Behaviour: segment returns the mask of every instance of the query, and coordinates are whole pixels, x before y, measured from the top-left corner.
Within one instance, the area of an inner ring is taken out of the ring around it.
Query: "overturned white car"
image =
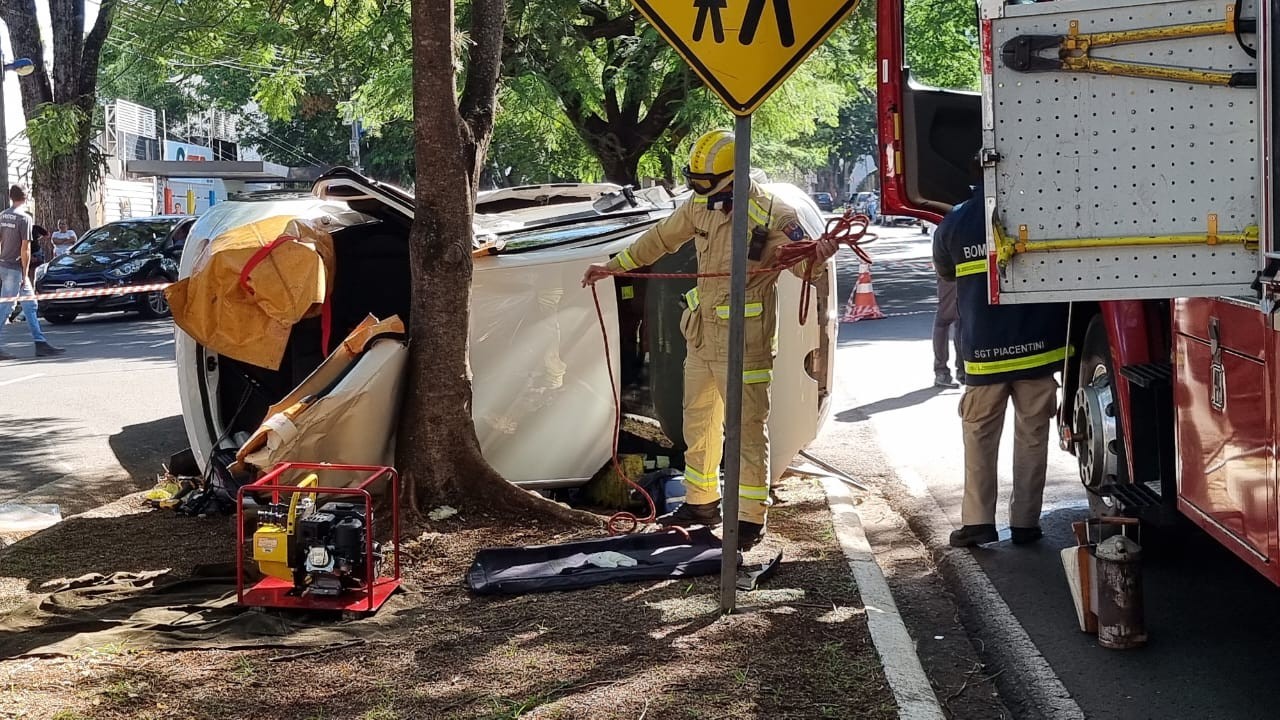
[[[507,189],[481,194],[476,207],[476,246],[475,269],[470,334],[474,389],[474,422],[485,456],[505,477],[528,488],[564,487],[584,483],[606,463],[611,451],[614,414],[611,386],[621,388],[625,412],[653,417],[680,448],[683,342],[679,330],[680,296],[693,285],[691,280],[632,280],[598,285],[613,358],[614,376],[608,374],[591,291],[579,285],[585,268],[621,251],[642,231],[672,211],[675,200],[659,189],[637,193],[614,186],[568,184]],[[180,264],[180,277],[187,278],[212,241],[233,228],[280,216],[314,221],[331,235],[333,276],[326,318],[304,318],[291,327],[279,366],[273,369],[219,355],[177,329],[177,359],[185,425],[197,463],[206,468],[215,449],[238,449],[263,421],[269,411],[320,365],[329,349],[369,315],[406,317],[409,311],[408,236],[413,214],[413,199],[403,191],[340,168],[319,179],[310,193],[261,192],[217,205],[200,218],[190,232]],[[779,281],[779,332],[770,431],[776,476],[813,439],[827,415],[834,354],[834,272],[827,272],[815,292],[814,312],[804,327],[797,320],[802,281],[784,272]],[[822,231],[822,215],[803,192],[789,185],[766,186],[800,208],[807,229],[815,236]],[[689,272],[694,264],[691,243],[685,251],[660,260],[656,272]],[[322,334],[331,338],[328,348],[322,347]]]

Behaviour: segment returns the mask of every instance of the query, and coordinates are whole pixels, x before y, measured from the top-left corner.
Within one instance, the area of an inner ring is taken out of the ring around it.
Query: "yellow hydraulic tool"
[[[1017,72],[1040,72],[1063,71],[1122,76],[1165,81],[1233,87],[1257,88],[1257,75],[1256,71],[1231,71],[1160,65],[1114,60],[1096,57],[1091,54],[1092,49],[1112,46],[1224,35],[1239,36],[1240,32],[1256,32],[1256,19],[1236,20],[1234,6],[1227,6],[1224,20],[1095,33],[1079,33],[1079,21],[1070,20],[1068,33],[1064,35],[1022,35],[1012,38],[1002,46],[1001,57],[1005,66]],[[1057,50],[1057,57],[1042,57],[1040,52]]]
[[[308,493],[295,492],[290,495],[287,511],[282,518],[278,515],[260,519],[259,524],[253,535],[253,557],[260,570],[266,575],[290,582],[294,582],[294,569],[290,567],[290,547],[294,540],[300,505],[306,495],[302,510],[305,514],[316,507],[316,492]],[[313,473],[308,475],[298,484],[299,488],[316,487],[318,482],[317,474]]]

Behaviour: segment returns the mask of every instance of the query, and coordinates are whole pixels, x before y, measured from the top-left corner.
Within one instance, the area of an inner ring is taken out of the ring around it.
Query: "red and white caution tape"
[[[0,305],[21,301],[65,300],[92,297],[123,295],[164,290],[173,283],[163,282],[140,285],[101,287],[97,287],[81,289],[70,289],[47,293],[6,297],[0,297]]]

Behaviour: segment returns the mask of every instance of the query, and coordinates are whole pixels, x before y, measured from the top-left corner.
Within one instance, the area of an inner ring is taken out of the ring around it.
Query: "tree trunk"
[[[624,186],[639,186],[638,167],[640,156],[632,153],[626,154],[606,154],[602,153],[599,157],[604,173],[604,179],[608,182]]]
[[[69,153],[49,161],[35,163],[32,170],[32,207],[36,222],[51,230],[56,229],[57,220],[66,219],[70,227],[77,230],[82,234],[90,228],[90,218],[85,200],[88,192],[89,176],[86,150],[83,156],[79,153]]]
[[[472,419],[472,387],[468,356],[470,294],[473,268],[471,258],[473,190],[478,162],[475,153],[487,144],[487,132],[478,143],[456,106],[440,99],[457,97],[454,60],[454,3],[450,0],[413,0],[413,92],[416,160],[416,215],[410,235],[411,308],[410,329],[411,342],[407,389],[397,443],[398,462],[413,511],[444,503],[502,516],[539,515],[577,523],[587,517],[514,487],[497,473],[482,456]],[[489,102],[497,87],[495,74]],[[474,4],[472,13],[479,12],[482,3]]]
[[[33,156],[32,184],[33,210],[37,221],[52,229],[57,219],[66,219],[72,228],[82,232],[89,228],[89,213],[86,205],[90,176],[90,147],[98,70],[102,48],[110,31],[118,0],[101,0],[97,17],[89,31],[85,33],[85,0],[60,0],[49,3],[50,30],[52,35],[53,64],[52,73],[45,63],[46,55],[35,0],[0,0],[0,18],[7,26],[14,56],[31,58],[35,71],[19,80],[25,118],[34,119],[46,103],[77,107],[85,114],[74,139],[64,150],[51,157]]]

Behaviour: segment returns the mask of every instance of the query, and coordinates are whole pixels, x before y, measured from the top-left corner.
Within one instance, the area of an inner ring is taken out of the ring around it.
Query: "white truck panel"
[[[994,200],[994,225],[988,229],[988,250],[996,250],[1002,230],[1005,244],[1025,236],[1025,248],[998,264],[998,293],[993,285],[992,301],[1001,303],[1246,295],[1260,267],[1256,244],[1161,244],[1158,238],[1208,236],[1211,217],[1216,216],[1218,237],[1256,233],[1259,222],[1261,113],[1258,90],[1070,71],[1024,72],[1007,67],[1000,54],[1005,43],[1019,35],[1066,35],[1074,20],[1080,34],[1133,30],[1225,19],[1228,0],[1130,0],[1122,6],[1099,0],[1066,0],[1028,5],[983,4],[984,22],[990,20],[984,76],[984,149],[987,154],[985,188],[989,207]],[[1231,34],[1092,47],[1091,57],[1151,65],[1237,71],[1256,67]],[[1037,242],[1087,240],[1108,247],[1037,249]],[[1256,3],[1245,2],[1242,17],[1256,17]],[[1040,56],[1057,57],[1050,49]]]

